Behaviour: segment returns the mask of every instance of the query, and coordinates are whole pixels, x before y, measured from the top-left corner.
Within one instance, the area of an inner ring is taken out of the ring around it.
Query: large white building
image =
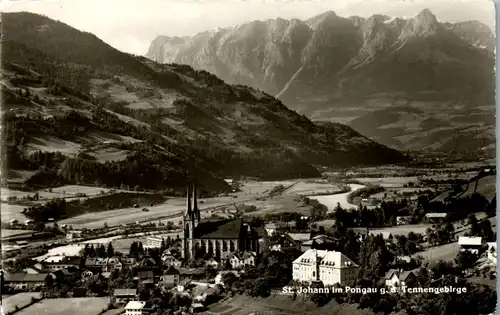
[[[341,285],[355,284],[359,270],[359,266],[342,253],[337,251],[332,251],[309,249],[302,255],[293,262],[293,279],[297,281],[303,282],[322,281],[325,286],[333,285],[337,283]]]

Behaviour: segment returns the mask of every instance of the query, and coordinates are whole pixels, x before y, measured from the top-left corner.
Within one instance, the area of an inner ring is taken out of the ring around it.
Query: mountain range
[[[48,187],[65,183],[87,184],[112,187],[133,187],[148,189],[181,189],[194,177],[205,191],[220,191],[227,188],[224,178],[241,176],[274,179],[320,176],[319,167],[344,167],[405,162],[409,159],[399,152],[377,143],[340,123],[316,123],[288,108],[273,96],[243,85],[230,85],[206,71],[179,64],[159,64],[143,57],[123,53],[113,48],[92,34],[79,31],[67,25],[44,16],[24,12],[2,14],[2,74],[1,82],[4,102],[3,165],[8,184],[26,187]]]
[[[347,123],[356,130],[386,145],[405,150],[433,150],[465,152],[485,151],[486,156],[494,151],[494,111],[495,87],[494,35],[488,26],[476,21],[469,21],[453,23],[439,21],[431,11],[424,9],[414,17],[404,18],[376,15],[366,18],[354,16],[343,18],[329,11],[304,21],[296,19],[287,20],[279,18],[263,21],[254,21],[233,27],[204,32],[188,37],[176,37],[158,36],[150,45],[146,57],[161,63],[180,63],[211,72],[230,84],[245,84],[275,96],[287,106],[314,119]],[[471,142],[455,148],[455,143]]]

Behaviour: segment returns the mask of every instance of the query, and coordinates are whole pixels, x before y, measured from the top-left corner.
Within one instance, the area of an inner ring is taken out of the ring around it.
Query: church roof
[[[194,231],[194,238],[213,239],[236,239],[240,237],[241,233],[246,232],[245,227],[241,219],[235,219],[233,220],[211,221],[201,221],[196,227]],[[257,232],[252,227],[250,230],[253,238],[257,238]]]

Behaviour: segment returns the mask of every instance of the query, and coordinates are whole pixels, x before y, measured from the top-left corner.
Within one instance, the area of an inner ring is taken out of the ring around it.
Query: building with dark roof
[[[182,249],[181,253],[183,258],[190,259],[194,259],[199,252],[209,254],[218,259],[226,253],[232,253],[242,251],[246,251],[259,252],[259,235],[257,231],[249,225],[245,223],[240,219],[213,221],[203,221],[198,207],[197,200],[196,186],[194,184],[191,190],[188,186],[187,193],[187,209],[183,216],[183,228]],[[193,199],[193,206],[191,203],[191,194]]]
[[[49,274],[40,274],[18,273],[12,273],[10,274],[6,273],[3,280],[5,287],[14,290],[26,290],[40,289],[45,285],[45,281]]]

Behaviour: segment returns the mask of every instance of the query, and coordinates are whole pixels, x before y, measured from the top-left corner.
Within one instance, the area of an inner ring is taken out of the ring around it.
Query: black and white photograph
[[[496,18],[494,1],[486,0],[0,0],[1,19],[0,64],[0,188],[0,315],[295,315],[494,315],[497,305],[496,96]]]

